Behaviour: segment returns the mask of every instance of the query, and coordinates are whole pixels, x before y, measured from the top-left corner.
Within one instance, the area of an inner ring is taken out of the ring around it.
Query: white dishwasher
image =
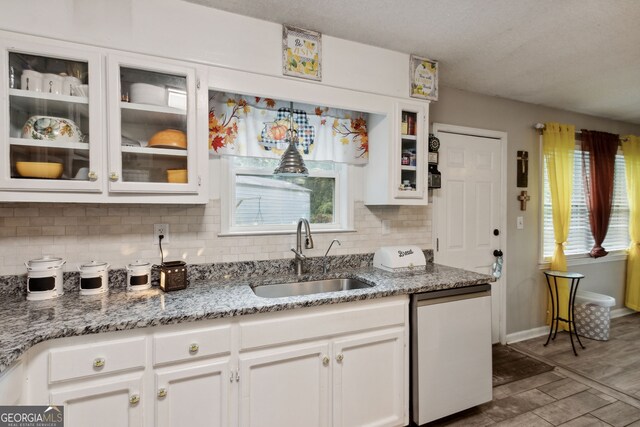
[[[411,417],[413,425],[421,425],[426,423],[492,400],[491,304],[490,285],[483,285],[414,294],[411,298]]]

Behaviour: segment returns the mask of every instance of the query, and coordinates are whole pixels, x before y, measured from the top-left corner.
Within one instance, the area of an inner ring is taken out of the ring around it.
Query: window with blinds
[[[565,248],[565,255],[588,254],[594,243],[590,228],[584,188],[582,151],[576,147],[574,158],[574,166],[572,204],[572,210],[569,235],[567,244]],[[626,190],[624,157],[620,152],[616,157],[614,179],[614,194],[610,222],[608,232],[602,246],[609,252],[629,248],[629,210]],[[543,161],[544,198],[543,203],[543,257],[546,259],[552,257],[555,246],[550,191],[546,165]],[[587,156],[585,166],[589,168]]]

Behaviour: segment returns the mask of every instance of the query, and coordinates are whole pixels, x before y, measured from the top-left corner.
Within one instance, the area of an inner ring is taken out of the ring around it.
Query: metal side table
[[[545,274],[552,304],[552,317],[549,334],[546,342],[543,346],[547,346],[551,339],[555,340],[558,329],[559,321],[567,322],[569,326],[569,333],[574,355],[578,356],[574,343],[573,334],[575,333],[578,342],[583,350],[585,348],[581,341],[576,328],[574,320],[574,313],[575,297],[580,280],[585,277],[582,274],[573,272],[551,271],[546,271]],[[561,318],[559,312],[558,279],[566,279],[570,281],[569,290],[568,313],[568,319]],[[555,298],[552,289],[552,282],[555,290]]]

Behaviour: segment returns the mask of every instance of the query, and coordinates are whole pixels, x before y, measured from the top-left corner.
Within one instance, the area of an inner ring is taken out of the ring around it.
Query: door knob
[[[130,396],[129,401],[130,405],[137,405],[140,401],[140,396],[137,394],[135,394]]]
[[[493,252],[493,256],[498,257],[499,257],[503,256],[503,252],[500,250],[494,250]]]
[[[160,398],[165,398],[167,396],[167,392],[166,388],[161,388],[158,390],[157,397]]]
[[[94,171],[90,171],[87,176],[90,181],[96,181],[98,178],[98,176],[96,172]]]
[[[324,356],[322,360],[322,362],[324,366],[328,366],[328,365],[330,361],[329,357],[325,356]]]
[[[499,229],[494,229],[493,231],[493,235],[495,236],[499,236],[500,232]]]
[[[119,175],[115,172],[111,172],[109,179],[114,182],[118,180],[119,179]]]

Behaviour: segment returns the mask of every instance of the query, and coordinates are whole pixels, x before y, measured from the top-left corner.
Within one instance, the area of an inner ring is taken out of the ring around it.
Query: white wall
[[[198,62],[281,77],[281,25],[225,12],[178,0],[47,0],[45,9],[41,0],[3,0],[0,18],[0,29],[8,30],[87,44]],[[408,67],[409,55],[323,35],[323,86],[335,86],[400,97],[408,97]],[[55,11],[53,20],[50,11]]]

